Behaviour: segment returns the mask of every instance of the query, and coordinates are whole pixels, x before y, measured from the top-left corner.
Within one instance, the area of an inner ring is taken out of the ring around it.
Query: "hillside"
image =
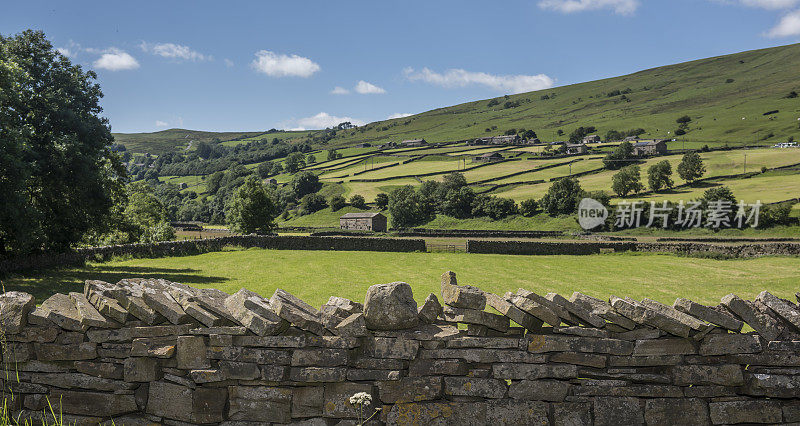
[[[113,133],[116,143],[120,143],[126,146],[129,151],[142,153],[147,152],[153,154],[160,154],[190,148],[189,143],[224,141],[255,136],[265,132],[210,132],[181,129],[169,129],[167,130],[150,133]]]

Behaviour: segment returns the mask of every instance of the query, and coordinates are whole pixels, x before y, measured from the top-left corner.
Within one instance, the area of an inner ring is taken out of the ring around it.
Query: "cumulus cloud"
[[[410,81],[422,81],[427,83],[449,88],[476,85],[482,85],[500,92],[512,94],[545,89],[553,87],[555,80],[545,74],[531,75],[497,75],[481,72],[472,72],[461,69],[451,69],[439,74],[427,68],[417,71],[412,68],[406,68],[404,72]]]
[[[346,95],[350,93],[350,91],[349,90],[339,86],[337,86],[329,93],[336,95]]]
[[[771,10],[779,10],[791,8],[795,6],[800,3],[800,0],[740,0],[741,4],[745,5],[745,6],[761,8]]]
[[[319,129],[333,127],[344,122],[349,122],[355,125],[360,126],[365,124],[364,121],[345,116],[343,117],[334,116],[325,112],[321,112],[311,117],[302,118],[296,121],[299,126],[294,130]]]
[[[386,93],[386,90],[371,83],[361,80],[356,84],[354,91],[360,94],[382,94]]]
[[[142,42],[139,47],[145,52],[171,59],[176,59],[196,61],[204,61],[213,59],[210,55],[205,55],[193,50],[187,46],[173,43],[150,43]]]
[[[93,63],[94,67],[111,71],[131,70],[139,68],[139,63],[133,56],[122,50],[115,48],[109,48]]]
[[[228,67],[232,67],[234,66],[234,62],[231,60],[225,57],[224,62],[227,68]]]
[[[610,9],[614,11],[614,13],[622,15],[630,15],[634,13],[641,4],[639,0],[540,0],[538,4],[541,9],[557,11],[563,13],[573,13],[593,10]]]
[[[70,58],[74,57],[75,53],[76,52],[72,52],[69,48],[62,47],[56,48],[56,50],[63,55],[69,58]]]
[[[800,35],[800,10],[796,10],[783,16],[775,27],[768,31],[766,35],[773,38],[780,38]]]
[[[167,127],[168,125],[168,123],[164,121],[158,120],[156,120],[155,123],[156,127]]]
[[[279,77],[294,76],[306,78],[321,70],[321,68],[318,64],[307,58],[292,54],[292,55],[279,54],[271,51],[262,50],[255,53],[255,58],[250,65],[257,71],[272,77]]]
[[[395,119],[408,117],[413,115],[414,114],[406,113],[393,113],[395,114],[391,114],[387,119]]]

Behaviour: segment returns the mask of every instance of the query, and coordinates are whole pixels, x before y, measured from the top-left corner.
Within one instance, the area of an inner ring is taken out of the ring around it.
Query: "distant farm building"
[[[797,148],[798,146],[799,145],[795,142],[782,142],[784,143],[779,143],[773,146],[775,148]]]
[[[570,155],[577,155],[584,154],[588,152],[588,147],[584,144],[568,144],[570,143],[566,144],[566,153]]]
[[[667,153],[667,147],[666,140],[654,140],[650,141],[643,141],[637,142],[633,144],[633,154],[636,156],[649,156]]]
[[[411,140],[406,140],[400,143],[401,146],[406,147],[417,147],[429,145],[425,139],[413,139]]]
[[[386,216],[380,213],[364,212],[366,213],[347,213],[340,217],[340,225],[341,229],[350,230],[362,230],[378,232],[386,232],[388,229]]]
[[[588,135],[584,137],[582,141],[584,144],[587,143],[596,143],[601,142],[601,139],[599,135],[594,134],[592,135]]]
[[[518,145],[526,143],[524,139],[517,135],[505,135],[501,136],[497,136],[480,138],[474,140],[473,143],[475,145]]]
[[[492,153],[487,153],[474,157],[473,160],[475,162],[490,162],[501,161],[505,159],[499,152],[490,152]]]

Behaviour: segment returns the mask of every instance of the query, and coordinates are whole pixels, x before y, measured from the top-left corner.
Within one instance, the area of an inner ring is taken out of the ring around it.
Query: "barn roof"
[[[341,216],[342,219],[363,218],[371,218],[379,216],[384,216],[380,213],[374,212],[365,212],[361,213],[347,213]]]

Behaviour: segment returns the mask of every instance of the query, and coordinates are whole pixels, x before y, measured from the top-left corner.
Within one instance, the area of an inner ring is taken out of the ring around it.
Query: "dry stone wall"
[[[269,299],[245,289],[233,294],[155,279],[126,279],[114,284],[87,280],[83,293],[56,294],[38,305],[31,295],[13,291],[0,295],[3,376],[0,381],[5,405],[16,420],[50,417],[49,404],[71,424],[135,425],[250,424],[353,425],[372,415],[367,424],[496,425],[662,425],[759,423],[776,424],[800,422],[800,308],[765,291],[752,301],[728,294],[714,307],[680,298],[671,307],[652,300],[615,297],[603,301],[577,292],[568,297],[553,293],[541,295],[522,289],[499,296],[458,282],[453,271],[441,276],[441,292],[416,303],[408,283],[379,284],[369,288],[363,304],[335,296],[318,309],[278,288]]]

